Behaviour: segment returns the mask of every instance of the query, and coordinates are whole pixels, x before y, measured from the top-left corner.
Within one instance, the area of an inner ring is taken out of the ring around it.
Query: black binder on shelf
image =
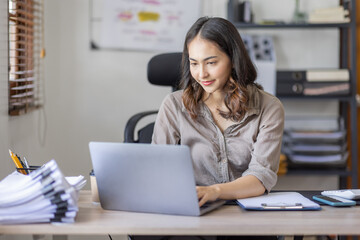
[[[277,73],[277,79],[281,81],[297,81],[320,82],[349,82],[350,78],[349,72],[348,69],[335,69],[331,68],[333,69],[318,69],[296,70],[278,70]]]
[[[292,81],[290,82],[297,81],[306,81],[306,71],[304,70],[278,70],[277,73],[277,80],[283,82]]]
[[[344,69],[331,69],[329,70],[278,70],[277,74],[276,95],[281,97],[282,96],[346,96],[350,94],[350,87],[348,71]]]

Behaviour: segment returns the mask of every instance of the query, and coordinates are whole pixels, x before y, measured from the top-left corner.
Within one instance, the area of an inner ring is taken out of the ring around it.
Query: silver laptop
[[[224,204],[226,201],[218,201],[207,204],[203,207],[199,208],[193,169],[189,147],[177,145],[158,145],[130,143],[90,142],[89,145],[91,158],[98,187],[100,202],[103,209],[169,214],[181,215],[198,216],[214,209]]]

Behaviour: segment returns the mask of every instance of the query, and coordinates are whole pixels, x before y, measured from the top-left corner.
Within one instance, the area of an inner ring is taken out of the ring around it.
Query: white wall
[[[125,123],[132,114],[145,110],[157,109],[165,95],[170,92],[170,88],[149,85],[146,78],[146,67],[148,60],[157,53],[147,52],[102,50],[92,51],[89,46],[89,0],[64,0],[60,1],[49,0],[45,2],[45,36],[47,56],[45,62],[45,77],[46,101],[44,111],[36,111],[25,116],[7,117],[7,90],[6,67],[0,61],[0,156],[2,160],[0,171],[1,179],[15,169],[8,155],[8,148],[24,156],[34,164],[42,164],[53,158],[57,161],[65,175],[82,175],[87,176],[92,168],[87,143],[92,140],[103,141],[122,141]],[[310,31],[291,30],[287,31],[270,31],[269,34],[274,35],[278,58],[278,67],[337,66],[338,43],[336,39],[337,33],[327,30],[321,34],[320,31]],[[254,0],[255,13],[266,13],[286,20],[289,16],[289,9],[293,9],[294,1],[282,0],[264,1]],[[226,0],[203,0],[204,15],[226,16]],[[292,177],[286,179],[284,187],[298,186],[299,180]],[[330,178],[315,179],[320,185],[337,182]],[[339,1],[333,0],[311,2],[318,4],[336,5]],[[314,6],[309,1],[302,1],[304,9],[310,9]],[[7,46],[2,34],[0,34],[0,50]],[[290,113],[294,111],[292,106],[285,110]],[[0,32],[5,28],[3,22],[0,26]],[[4,14],[0,14],[0,19],[4,18]],[[334,110],[330,109],[330,115]],[[257,33],[262,33],[260,29]]]

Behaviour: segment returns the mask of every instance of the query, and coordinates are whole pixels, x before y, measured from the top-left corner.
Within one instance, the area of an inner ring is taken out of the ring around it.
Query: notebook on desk
[[[126,143],[94,142],[90,142],[89,145],[91,158],[97,182],[99,197],[102,208],[109,210],[117,210],[156,213],[181,215],[198,216],[210,211],[224,204],[226,201],[218,201],[208,204],[203,208],[199,208],[193,169],[190,151],[187,146],[173,145],[158,145]]]

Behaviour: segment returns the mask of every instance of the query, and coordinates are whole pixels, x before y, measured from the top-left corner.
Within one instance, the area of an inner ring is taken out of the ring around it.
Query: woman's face
[[[203,39],[198,35],[188,44],[188,48],[190,65],[190,72],[192,76],[202,87],[208,94],[213,93],[222,92],[224,86],[228,80],[230,76],[232,67],[231,61],[227,54],[220,50],[218,46],[214,43],[210,41]]]

